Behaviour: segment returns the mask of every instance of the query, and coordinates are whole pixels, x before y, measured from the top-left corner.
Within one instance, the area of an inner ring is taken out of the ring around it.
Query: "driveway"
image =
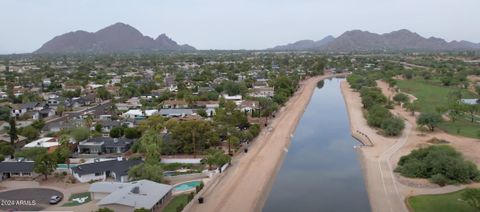
[[[23,189],[19,189],[2,192],[0,194],[0,210],[6,210],[13,209],[17,211],[39,211],[44,209],[50,206],[49,201],[50,197],[54,195],[63,195],[62,193],[56,190],[43,188],[27,188]]]

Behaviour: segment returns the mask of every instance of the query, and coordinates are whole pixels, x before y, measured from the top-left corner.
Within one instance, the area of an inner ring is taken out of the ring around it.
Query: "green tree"
[[[49,177],[47,176],[51,174],[55,171],[57,164],[57,160],[53,154],[46,154],[41,156],[39,156],[36,161],[35,159],[34,167],[34,171],[38,173],[43,174],[45,178],[45,180]]]
[[[102,87],[97,88],[96,90],[96,94],[97,98],[99,98],[103,100],[105,100],[110,99],[112,95],[109,92],[106,88],[102,86]]]
[[[110,131],[109,133],[110,137],[114,138],[118,138],[122,137],[124,132],[123,127],[113,127]]]
[[[11,109],[8,107],[1,106],[0,109],[0,120],[5,121],[9,121],[10,119]]]
[[[204,163],[208,165],[210,170],[214,165],[218,167],[221,166],[230,161],[230,156],[226,155],[222,150],[215,149],[212,149],[208,150],[202,161]]]
[[[8,144],[3,142],[1,142],[0,145],[0,155],[4,155],[2,156],[8,155],[10,156],[14,154],[15,152],[15,148]]]
[[[29,140],[33,140],[38,138],[40,134],[40,132],[35,128],[31,126],[28,126],[22,129],[21,130],[21,135],[22,135],[29,139]]]
[[[436,113],[427,112],[425,113],[421,113],[420,115],[417,119],[417,124],[421,126],[425,126],[428,127],[429,130],[433,132],[438,125],[438,124],[442,122],[443,120],[440,114]]]
[[[15,143],[15,142],[18,138],[17,133],[16,122],[14,118],[11,118],[9,122],[9,132],[8,132],[10,139],[10,143],[13,147]]]
[[[28,158],[28,159],[36,161],[38,157],[40,157],[48,153],[46,148],[37,147],[33,147],[35,148],[26,148],[19,151],[15,152],[15,157],[21,157]]]
[[[124,135],[126,138],[133,139],[139,138],[141,136],[141,132],[136,128],[125,128],[124,131]]]
[[[101,133],[99,132],[103,132],[102,131],[103,126],[99,123],[98,122],[95,126],[95,131]]]
[[[30,125],[33,127],[37,129],[38,130],[42,130],[45,125],[45,121],[42,119],[38,119],[40,120],[36,120]]]
[[[416,111],[420,110],[419,109],[419,106],[417,100],[414,101],[410,103],[405,103],[404,106],[407,110],[408,111],[410,111],[412,116],[414,116]]]
[[[81,141],[85,140],[90,137],[90,130],[86,128],[82,127],[77,127],[79,128],[74,128],[70,133],[70,135],[77,143]]]
[[[162,167],[159,162],[144,162],[146,163],[139,164],[131,168],[128,172],[129,179],[134,180],[142,180],[144,179],[149,180],[160,183],[164,183],[164,179],[163,176],[164,175]]]
[[[214,129],[211,123],[207,121],[201,120],[189,120],[180,122],[173,128],[170,131],[173,140],[176,140],[181,149],[185,153],[193,153],[194,157],[196,156],[197,152],[201,151],[210,147],[217,145],[220,140],[218,133]]]

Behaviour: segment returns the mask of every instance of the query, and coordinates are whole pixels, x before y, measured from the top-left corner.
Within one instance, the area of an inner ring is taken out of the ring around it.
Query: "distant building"
[[[465,104],[472,105],[480,104],[480,99],[461,99],[461,102]]]

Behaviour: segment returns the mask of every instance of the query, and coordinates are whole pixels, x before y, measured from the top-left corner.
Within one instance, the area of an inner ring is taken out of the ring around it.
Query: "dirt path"
[[[362,164],[371,207],[373,211],[383,212],[386,211],[394,212],[399,211],[408,211],[403,202],[404,198],[401,192],[399,191],[397,182],[394,175],[391,160],[392,156],[404,146],[408,139],[411,130],[411,126],[407,125],[406,129],[400,138],[386,138],[378,134],[375,129],[369,127],[363,115],[361,99],[358,93],[350,89],[348,83],[345,81],[341,83],[341,89],[347,106],[352,134],[354,134],[358,131],[368,136],[375,146],[361,148]]]
[[[257,139],[249,148],[249,152],[239,157],[234,158],[231,167],[225,172],[208,184],[201,194],[205,199],[204,205],[194,202],[186,207],[184,211],[261,211],[261,210],[271,188],[272,183],[285,154],[288,150],[289,143],[297,125],[304,112],[305,109],[309,102],[318,81],[333,76],[323,76],[308,79],[308,80],[301,82],[300,88],[295,94],[277,114],[276,118],[272,120],[268,128],[264,129]]]

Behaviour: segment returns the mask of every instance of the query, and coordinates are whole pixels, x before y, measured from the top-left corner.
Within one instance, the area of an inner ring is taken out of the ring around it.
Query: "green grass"
[[[436,106],[445,106],[448,102],[448,94],[453,91],[461,90],[463,98],[476,98],[477,96],[471,92],[465,89],[461,89],[452,87],[447,87],[436,85],[430,82],[423,80],[398,80],[397,85],[401,90],[403,92],[409,93],[417,97],[419,106],[422,112],[435,112]]]
[[[90,202],[92,198],[91,197],[91,193],[89,192],[82,192],[84,193],[79,193],[73,194],[68,198],[69,202],[66,203],[62,206],[68,207],[81,205],[86,203]],[[73,201],[73,199],[80,198],[84,198],[82,197],[87,197],[87,199],[85,199],[83,203],[80,203],[76,201]]]
[[[465,89],[461,89],[453,87],[447,87],[438,85],[433,82],[429,81],[415,79],[413,80],[398,80],[397,85],[401,90],[403,92],[410,93],[418,98],[418,104],[421,112],[435,112],[437,107],[441,106],[445,107],[448,103],[448,94],[453,91],[461,90],[463,98],[478,98],[477,95]],[[453,122],[445,122],[439,125],[440,128],[448,133],[468,137],[476,138],[480,138],[480,124],[470,122],[464,119]]]
[[[179,195],[174,197],[168,204],[163,211],[166,212],[176,212],[177,210],[178,205],[179,205],[183,203],[184,207],[188,202],[188,194],[181,194]]]
[[[479,211],[467,204],[465,201],[461,200],[461,196],[464,191],[465,190],[461,190],[456,192],[438,195],[423,195],[408,197],[407,202],[413,212],[453,212],[451,211],[460,212],[472,212]]]

